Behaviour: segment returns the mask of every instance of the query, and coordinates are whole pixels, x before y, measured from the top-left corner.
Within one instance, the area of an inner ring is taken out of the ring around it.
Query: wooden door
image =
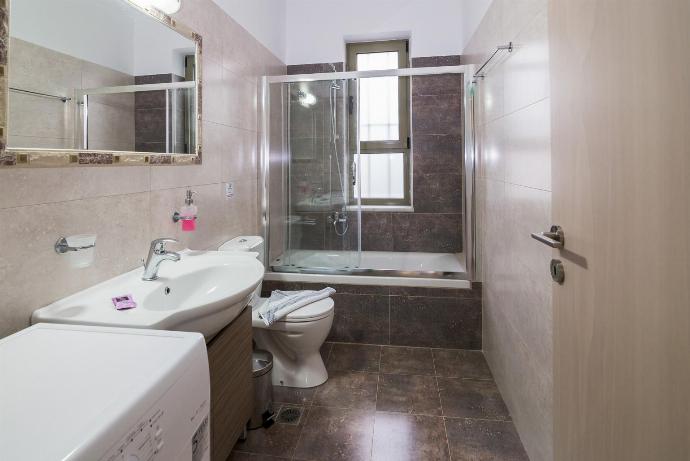
[[[567,251],[553,253],[565,263],[566,279],[562,286],[554,284],[554,382],[555,450],[557,460],[598,461],[635,460],[690,461],[690,15],[689,0],[550,0],[549,15],[551,52],[553,217],[565,230]]]

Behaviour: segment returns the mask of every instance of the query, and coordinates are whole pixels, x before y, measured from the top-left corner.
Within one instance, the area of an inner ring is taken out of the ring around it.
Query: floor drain
[[[302,409],[294,407],[285,407],[280,410],[277,418],[277,422],[283,424],[290,424],[297,425],[299,422],[302,413]]]

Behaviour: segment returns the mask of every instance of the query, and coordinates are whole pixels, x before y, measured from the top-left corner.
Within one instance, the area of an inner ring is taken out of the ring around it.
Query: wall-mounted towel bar
[[[508,44],[499,46],[496,49],[491,55],[478,69],[473,76],[473,83],[477,82],[479,78],[484,78],[489,70],[488,65],[500,54],[506,51],[510,53],[514,50],[513,43],[509,42]]]
[[[60,100],[64,103],[71,100],[72,98],[61,96],[26,90],[18,88],[10,87],[9,90],[13,92],[30,95],[34,96]]]

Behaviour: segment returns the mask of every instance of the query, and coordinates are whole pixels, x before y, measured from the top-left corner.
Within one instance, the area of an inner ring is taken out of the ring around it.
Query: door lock
[[[552,279],[559,284],[563,284],[565,279],[565,270],[562,261],[556,259],[552,259],[550,265],[550,271]]]

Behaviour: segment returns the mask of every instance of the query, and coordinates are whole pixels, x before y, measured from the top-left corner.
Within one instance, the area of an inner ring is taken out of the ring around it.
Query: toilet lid
[[[333,311],[334,307],[333,299],[329,297],[304,306],[290,313],[276,322],[303,322],[317,320],[327,317]],[[258,307],[254,309],[253,313],[258,319]],[[267,301],[267,298],[262,298],[260,306]]]

